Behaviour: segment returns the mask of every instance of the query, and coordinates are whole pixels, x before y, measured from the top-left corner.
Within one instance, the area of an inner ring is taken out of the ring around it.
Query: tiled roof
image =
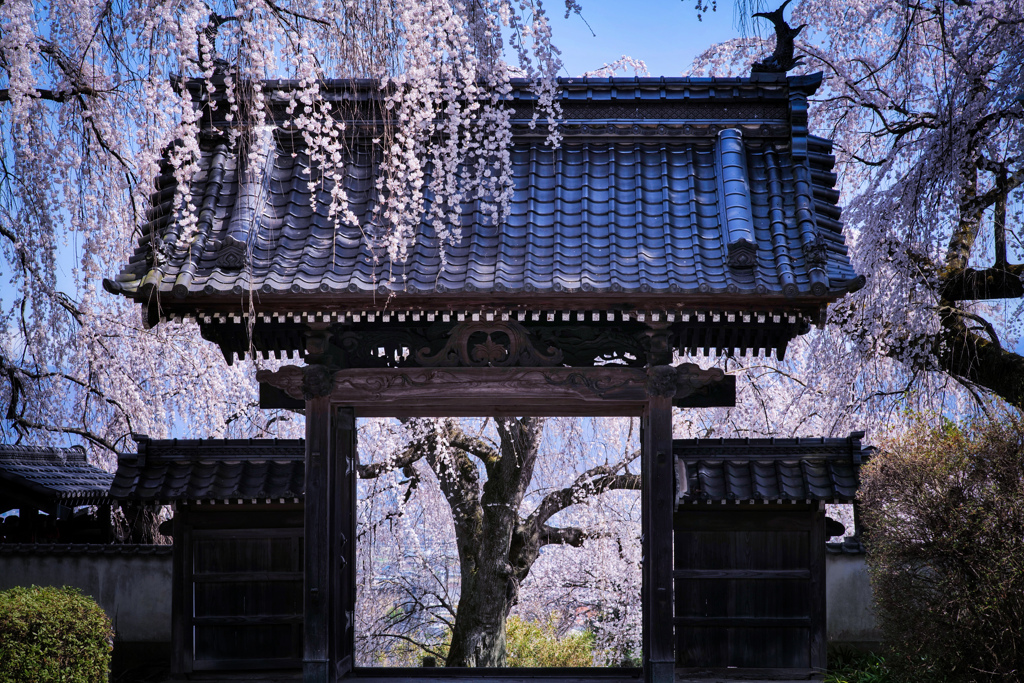
[[[228,310],[247,311],[246,294],[252,291],[255,311],[294,311],[287,303],[301,297],[332,307],[383,306],[382,294],[399,293],[391,308],[410,296],[434,302],[484,293],[492,300],[523,304],[540,296],[604,302],[661,296],[674,306],[721,301],[732,311],[743,301],[819,304],[838,298],[857,283],[842,235],[830,142],[806,133],[806,97],[817,85],[812,78],[785,79],[627,79],[563,82],[564,142],[558,150],[546,146],[543,136],[521,124],[532,114],[532,95],[519,83],[510,101],[515,126],[510,154],[514,193],[506,222],[495,228],[474,202],[462,205],[462,241],[447,248],[447,265],[442,267],[435,229],[424,220],[404,262],[393,263],[363,237],[375,202],[375,158],[367,135],[352,142],[343,185],[360,225],[336,224],[327,217],[331,182],[320,182],[313,198],[308,185],[310,158],[299,137],[280,130],[265,169],[252,182],[240,181],[235,152],[221,139],[207,136],[190,193],[198,218],[195,237],[183,242],[172,208],[176,185],[170,170],[161,177],[136,254],[108,289],[153,307],[159,293],[161,316]],[[366,96],[357,86],[338,84],[337,99]]]
[[[677,502],[734,501],[804,501],[853,502],[859,482],[859,468],[871,449],[861,447],[860,440],[864,433],[856,432],[846,439],[824,438],[767,439],[698,439],[673,441],[676,461],[677,491],[683,491],[681,477],[685,475],[688,486],[685,494],[677,495]]]
[[[304,490],[304,466],[305,446],[303,440],[152,440],[138,437],[138,453],[121,455],[110,492],[112,498],[167,503],[175,501],[216,500],[272,500],[301,498]]]
[[[842,542],[830,543],[826,543],[826,552],[835,555],[861,555],[866,553],[866,548],[859,538],[847,536]]]
[[[66,448],[10,445],[0,445],[0,480],[10,489],[19,490],[27,497],[37,497],[42,501],[57,502],[68,507],[79,505],[100,504],[108,501],[108,490],[113,478],[112,474],[88,463],[85,450],[79,447]]]

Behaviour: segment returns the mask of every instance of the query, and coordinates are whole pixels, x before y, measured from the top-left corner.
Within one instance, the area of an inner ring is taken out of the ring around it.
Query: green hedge
[[[109,618],[93,599],[82,595],[76,588],[32,587],[16,587],[0,593],[0,683],[105,683],[108,679],[113,632]]]

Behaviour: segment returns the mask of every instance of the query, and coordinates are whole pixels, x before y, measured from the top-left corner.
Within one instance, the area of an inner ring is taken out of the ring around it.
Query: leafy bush
[[[887,665],[906,680],[951,681],[1020,681],[1024,676],[1024,421],[1008,415],[1001,421],[978,422],[962,429],[948,422],[938,429],[919,422],[909,432],[886,442],[864,472],[862,490],[870,565],[880,626],[891,650]]]
[[[892,683],[893,679],[889,671],[884,658],[876,653],[860,651],[850,648],[834,648],[830,647],[828,657],[828,669],[822,683]]]
[[[107,616],[94,600],[69,587],[60,588],[31,586],[14,588],[0,593],[0,683],[105,683],[108,677],[113,630]]]
[[[593,665],[595,639],[590,631],[574,632],[559,636],[556,616],[552,615],[543,623],[524,620],[517,616],[510,616],[506,622],[507,635],[506,639],[507,663],[508,667],[588,667]]]

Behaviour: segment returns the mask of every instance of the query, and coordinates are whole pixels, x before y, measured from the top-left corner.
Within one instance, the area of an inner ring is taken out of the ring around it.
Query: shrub
[[[978,422],[963,428],[946,422],[938,429],[919,422],[904,435],[888,439],[864,471],[861,491],[877,617],[891,652],[885,661],[891,670],[907,680],[950,681],[1016,681],[1024,679],[1024,423],[1019,417],[1007,416],[1001,421]]]
[[[508,667],[588,667],[593,665],[595,639],[590,631],[574,632],[559,636],[556,616],[552,615],[546,622],[540,623],[524,620],[517,616],[510,616],[506,622],[507,635],[506,639],[507,663]]]
[[[893,682],[884,658],[876,653],[857,650],[852,648],[834,647],[830,646],[828,656],[828,670],[823,679],[823,683],[889,683]]]
[[[60,588],[31,586],[14,588],[0,593],[0,683],[106,683],[108,676],[113,631],[107,616],[94,600],[69,587]]]

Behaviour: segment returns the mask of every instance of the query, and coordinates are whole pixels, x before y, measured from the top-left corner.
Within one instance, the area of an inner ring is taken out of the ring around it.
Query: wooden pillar
[[[645,519],[643,576],[645,608],[644,638],[645,642],[645,678],[648,683],[671,683],[674,679],[675,660],[674,645],[672,571],[673,567],[673,482],[674,474],[672,450],[672,399],[676,390],[676,370],[670,366],[656,366],[649,369],[648,393],[650,398],[644,414],[643,437],[643,514]]]
[[[306,441],[304,519],[304,559],[303,683],[333,683],[329,666],[331,619],[331,521],[330,509],[336,481],[332,475],[331,438],[331,406],[329,396],[315,396],[306,400]]]
[[[810,581],[810,667],[824,672],[827,665],[827,617],[826,594],[826,568],[825,545],[827,540],[825,528],[825,501],[820,501],[811,513],[812,519],[810,537],[810,555],[809,559]]]
[[[652,631],[651,620],[651,582],[650,578],[651,560],[651,536],[649,527],[651,495],[650,486],[651,480],[649,474],[650,448],[647,437],[648,431],[648,416],[645,410],[640,427],[641,461],[641,625],[642,646],[641,651],[641,664],[643,668],[645,683],[651,683],[651,668],[649,663],[651,650],[650,644]]]
[[[191,672],[191,656],[188,651],[193,637],[188,627],[191,623],[192,588],[190,575],[186,586],[185,556],[189,554],[187,544],[192,543],[191,534],[185,531],[185,518],[188,506],[180,503],[175,507],[172,525],[173,550],[172,561],[172,607],[171,614],[172,636],[172,654],[170,666],[171,673],[177,675]]]
[[[332,557],[337,559],[331,564],[335,572],[331,584],[333,589],[332,612],[332,624],[335,628],[332,633],[330,658],[334,665],[334,679],[344,678],[354,667],[354,618],[356,594],[356,562],[355,549],[356,527],[356,480],[357,450],[355,414],[352,408],[335,408],[333,457],[335,492],[331,500],[333,507]]]

